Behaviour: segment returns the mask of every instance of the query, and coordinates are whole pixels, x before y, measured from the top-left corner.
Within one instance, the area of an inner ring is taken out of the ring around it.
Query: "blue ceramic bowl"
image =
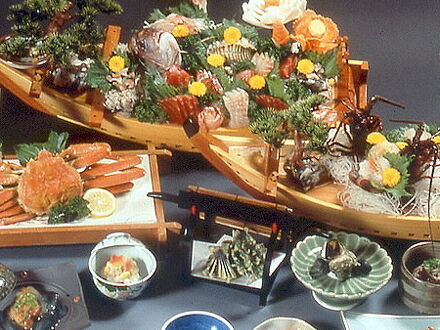
[[[207,312],[199,311],[191,311],[175,315],[171,318],[162,326],[161,330],[235,330],[232,326],[228,321],[221,317],[215,314]]]

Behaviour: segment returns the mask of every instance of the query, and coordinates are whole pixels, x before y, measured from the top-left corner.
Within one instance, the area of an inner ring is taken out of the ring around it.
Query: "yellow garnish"
[[[248,81],[248,83],[251,89],[257,90],[261,89],[266,86],[266,82],[265,78],[259,75],[253,75]]]
[[[432,141],[436,144],[440,144],[440,136],[436,136],[432,138]]]
[[[179,24],[173,28],[172,33],[174,37],[185,37],[189,35],[190,33],[189,29],[187,26],[183,24]]]
[[[323,36],[326,31],[326,27],[324,23],[319,19],[313,19],[310,23],[308,29],[309,33],[314,37],[319,38]]]
[[[207,57],[207,63],[215,67],[219,67],[224,65],[225,61],[225,57],[219,54],[212,54]]]
[[[123,57],[119,56],[114,56],[112,57],[111,57],[108,63],[109,67],[111,71],[116,73],[122,71],[125,67],[125,60]]]
[[[407,145],[408,147],[408,143],[399,141],[400,142],[397,142],[395,143],[397,147],[401,150],[403,150]]]
[[[87,190],[83,196],[83,197],[88,203],[88,208],[90,209],[92,217],[105,217],[111,215],[115,211],[116,207],[116,198],[112,193],[107,190],[99,188],[92,188]]]
[[[297,67],[298,72],[302,73],[303,74],[309,74],[313,72],[314,70],[314,65],[312,61],[308,59],[303,59],[299,61]]]
[[[400,182],[401,176],[400,172],[397,169],[393,168],[389,168],[385,169],[381,172],[383,185],[387,187],[393,187],[397,185]]]
[[[238,28],[234,27],[228,27],[224,32],[224,41],[227,43],[235,43],[239,40],[240,40],[242,36],[241,32]]]
[[[201,82],[193,82],[188,88],[189,93],[195,96],[201,97],[202,96],[206,94],[207,90],[207,88],[205,84]]]
[[[264,6],[265,8],[273,6],[279,6],[280,4],[280,0],[265,0],[265,4]]]
[[[386,137],[382,134],[378,132],[371,132],[367,137],[366,142],[374,145],[382,142],[386,140]]]

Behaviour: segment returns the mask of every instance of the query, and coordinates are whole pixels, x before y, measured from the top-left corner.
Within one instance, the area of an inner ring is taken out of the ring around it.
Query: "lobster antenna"
[[[385,103],[405,109],[405,106],[402,104],[379,95],[374,95],[370,100],[370,101],[367,106],[366,110],[371,110],[372,106],[379,101],[381,101]]]

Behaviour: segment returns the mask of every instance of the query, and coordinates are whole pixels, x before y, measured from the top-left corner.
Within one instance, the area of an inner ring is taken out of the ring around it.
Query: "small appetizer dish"
[[[412,309],[425,314],[439,314],[440,308],[440,242],[420,242],[409,247],[402,256],[402,261],[400,267],[400,273],[399,288],[404,303]]]
[[[74,264],[70,263],[64,263],[54,266],[33,270],[24,270],[14,273],[14,285],[8,289],[9,292],[7,298],[0,300],[0,329],[8,330],[29,329],[37,330],[56,329],[73,329],[77,330],[85,328],[89,326],[90,322],[85,304],[80,282]],[[0,270],[0,284],[5,277]]]
[[[213,313],[202,311],[188,311],[176,315],[167,320],[163,326],[162,326],[161,330],[177,330],[181,329],[202,330],[212,329],[221,330],[234,330],[233,326],[231,325],[229,321],[218,315]]]
[[[297,318],[285,317],[276,317],[267,320],[263,322],[256,326],[253,330],[284,330],[288,329],[303,330],[317,330],[312,326],[303,320]]]
[[[386,251],[377,244],[364,237],[343,232],[332,233],[308,236],[293,249],[291,259],[291,266],[294,273],[300,282],[312,291],[313,297],[321,306],[333,310],[348,310],[356,306],[369,296],[384,286],[391,279],[393,267],[391,261]]]
[[[136,298],[150,284],[151,280],[157,269],[157,261],[153,253],[140,241],[125,233],[114,233],[109,235],[95,246],[91,253],[89,260],[89,268],[95,285],[100,292],[109,298],[121,301]]]

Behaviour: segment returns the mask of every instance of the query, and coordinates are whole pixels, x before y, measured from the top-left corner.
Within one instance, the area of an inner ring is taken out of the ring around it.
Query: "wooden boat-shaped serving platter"
[[[157,160],[158,155],[169,153],[152,147],[147,150],[126,151],[112,153],[116,155],[136,154],[142,157],[142,162],[139,166],[145,170],[145,176],[133,181],[133,189],[116,197],[116,209],[114,213],[107,217],[98,218],[88,217],[65,224],[47,224],[44,218],[35,218],[25,222],[8,225],[0,225],[0,247],[15,246],[63,245],[93,243],[100,241],[110,233],[117,232],[126,232],[143,241],[162,243],[167,240],[167,230],[179,232],[181,225],[174,222],[166,222],[162,204],[160,200],[154,200],[146,196],[149,191],[160,191],[159,170]]]
[[[430,219],[418,216],[396,216],[359,211],[341,206],[337,196],[342,187],[331,183],[315,188],[306,193],[298,191],[283,178],[282,171],[282,165],[279,166],[280,177],[272,177],[266,174],[268,159],[270,148],[259,139],[238,139],[232,142],[227,137],[223,138],[218,135],[214,136],[199,130],[195,123],[188,122],[185,127],[193,143],[208,161],[217,168],[220,172],[246,192],[258,199],[283,204],[293,209],[296,214],[315,220],[331,227],[375,236],[411,240],[440,240],[440,219]],[[280,164],[282,164],[287,152],[288,144],[285,149],[281,149]]]
[[[32,72],[28,71],[18,70],[0,62],[0,85],[9,91],[30,107],[41,112],[71,123],[97,131],[101,133],[144,145],[153,144],[158,147],[188,152],[197,152],[185,134],[181,125],[173,124],[153,124],[141,122],[134,118],[127,118],[109,113],[104,113],[103,118],[97,123],[93,116],[92,107],[93,91],[87,92],[77,96],[67,94],[43,84],[41,92],[38,97],[31,96],[30,91],[33,83]],[[230,128],[220,128],[215,131],[225,136],[253,136],[247,128],[234,129]]]

